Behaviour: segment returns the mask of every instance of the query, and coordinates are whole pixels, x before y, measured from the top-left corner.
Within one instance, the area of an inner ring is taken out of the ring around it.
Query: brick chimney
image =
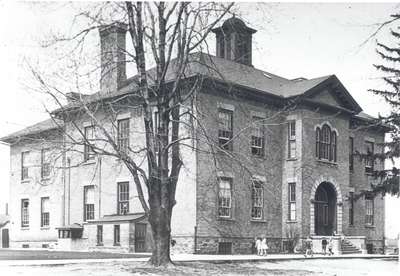
[[[126,57],[125,53],[126,45],[126,39],[127,25],[122,23],[116,23],[114,24],[104,26],[99,29],[101,53],[101,68],[100,89],[100,93],[105,94],[112,93],[118,90],[126,79]]]

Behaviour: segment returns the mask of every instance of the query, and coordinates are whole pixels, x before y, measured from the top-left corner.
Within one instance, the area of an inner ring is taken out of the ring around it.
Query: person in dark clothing
[[[326,239],[325,240],[325,236],[322,240],[322,246],[323,254],[326,255],[326,253],[327,243],[328,243]]]

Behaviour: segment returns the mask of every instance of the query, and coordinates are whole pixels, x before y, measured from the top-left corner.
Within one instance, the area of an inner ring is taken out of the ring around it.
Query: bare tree
[[[92,95],[85,95],[80,89],[79,63],[74,61],[77,92],[68,92],[47,80],[40,71],[32,66],[28,67],[39,84],[38,90],[43,91],[52,99],[56,106],[56,110],[47,110],[54,120],[64,132],[63,153],[79,152],[89,158],[93,155],[116,157],[126,166],[133,178],[141,204],[148,217],[152,232],[153,243],[151,263],[156,266],[170,263],[171,218],[175,200],[176,187],[183,163],[181,153],[181,147],[193,147],[192,141],[197,139],[189,129],[197,119],[193,99],[202,84],[202,76],[190,76],[188,68],[191,63],[195,62],[193,52],[207,46],[206,40],[211,31],[232,8],[233,3],[143,2],[128,2],[121,3],[100,3],[96,8],[79,13],[76,18],[85,18],[89,26],[69,37],[56,36],[45,43],[46,47],[68,42],[72,44],[71,51],[65,54],[70,56],[76,51],[82,51],[84,44],[93,30],[107,31],[111,28],[126,28],[134,51],[119,48],[117,53],[108,53],[111,59],[117,55],[123,55],[128,58],[122,62],[134,63],[137,75],[131,79],[131,87],[125,91],[113,91],[109,94],[100,92]],[[115,124],[117,115],[128,108],[141,114],[143,128],[135,130],[143,139],[143,143],[134,145],[126,141],[123,126]],[[102,60],[102,76],[111,73],[119,64],[109,60]],[[82,117],[91,120],[91,129],[84,130],[80,124]],[[85,161],[72,159],[70,166],[78,166]],[[58,119],[62,119],[63,123],[59,123]],[[68,166],[64,161],[63,167]]]

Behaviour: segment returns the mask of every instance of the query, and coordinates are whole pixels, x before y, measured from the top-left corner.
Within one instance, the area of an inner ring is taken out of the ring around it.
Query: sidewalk
[[[237,262],[252,262],[275,261],[306,260],[321,259],[396,259],[399,257],[395,255],[351,254],[330,256],[318,255],[314,255],[314,257],[305,258],[304,255],[298,254],[272,254],[267,256],[247,255],[210,255],[188,254],[176,254],[171,256],[172,261],[179,262],[208,262],[212,263]],[[53,265],[57,265],[89,263],[129,262],[141,262],[148,261],[150,257],[141,257],[131,257],[88,259],[68,259],[38,260],[0,260],[0,266],[20,266]]]

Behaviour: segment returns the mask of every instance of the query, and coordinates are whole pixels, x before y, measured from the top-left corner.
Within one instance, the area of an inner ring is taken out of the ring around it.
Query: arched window
[[[320,147],[321,131],[319,127],[317,127],[316,132],[316,157],[319,158],[320,154]]]
[[[322,153],[320,157],[318,158],[323,159],[330,160],[331,139],[331,131],[329,126],[327,125],[323,125],[322,130],[322,136],[321,143]]]
[[[325,124],[321,127],[323,128],[317,127],[316,130],[316,157],[319,159],[327,160],[329,161],[336,162],[337,158],[337,134],[334,130],[333,132],[330,127],[326,124]]]
[[[335,131],[332,132],[331,145],[331,156],[330,160],[334,162],[336,162],[337,152],[337,135]]]

